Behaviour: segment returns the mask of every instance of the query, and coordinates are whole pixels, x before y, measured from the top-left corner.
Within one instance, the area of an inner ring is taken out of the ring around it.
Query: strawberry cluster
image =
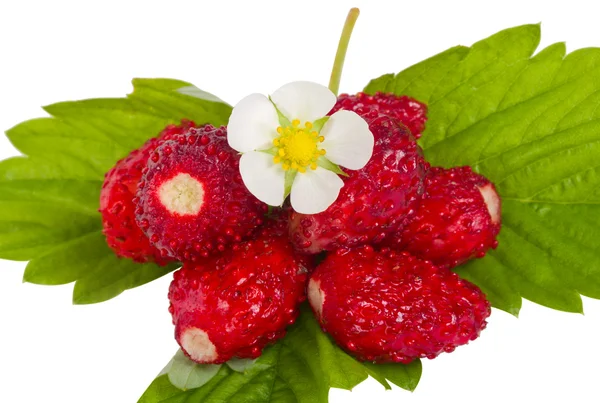
[[[106,176],[99,203],[107,242],[118,256],[161,265],[178,261],[184,264],[175,274],[168,293],[177,342],[188,357],[199,363],[221,363],[233,358],[257,358],[266,346],[285,336],[285,328],[296,321],[300,305],[307,298],[322,328],[344,349],[362,361],[407,363],[417,358],[433,358],[477,338],[490,314],[490,304],[480,289],[450,270],[495,248],[500,227],[500,199],[492,183],[467,167],[450,168],[430,167],[416,141],[425,127],[427,109],[424,104],[403,95],[341,95],[332,112],[342,109],[353,110],[366,120],[375,140],[373,157],[363,169],[348,172],[338,199],[325,212],[309,215],[296,213],[286,206],[270,210],[247,190],[239,174],[239,155],[226,143],[227,127],[199,126],[188,120],[168,128],[117,164]]]

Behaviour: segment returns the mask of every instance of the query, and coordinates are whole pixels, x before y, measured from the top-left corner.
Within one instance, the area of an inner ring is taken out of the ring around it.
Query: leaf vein
[[[584,81],[584,74],[590,73],[589,72],[594,69],[591,68],[576,78],[566,81],[558,86],[552,87],[531,97],[522,100],[503,109],[499,109],[479,120],[459,131],[449,136],[444,137],[440,141],[429,144],[425,149],[431,148],[435,146],[439,146],[451,138],[460,135],[462,135],[473,126],[481,123],[501,113],[507,112],[513,109],[521,106],[521,105],[541,97],[545,96],[554,91],[556,91],[579,80]],[[497,155],[500,155],[509,150],[505,150]],[[442,101],[445,99],[440,99],[434,102]]]

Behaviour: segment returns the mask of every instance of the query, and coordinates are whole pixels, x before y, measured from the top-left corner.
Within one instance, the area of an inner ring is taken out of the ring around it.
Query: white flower
[[[336,103],[336,97],[327,87],[311,82],[293,82],[278,89],[269,98],[261,94],[252,94],[241,100],[234,108],[228,124],[228,142],[231,147],[241,153],[240,172],[246,186],[252,194],[265,203],[274,206],[282,205],[286,197],[291,194],[291,205],[298,213],[315,214],[326,210],[337,198],[344,183],[337,174],[344,174],[338,166],[353,170],[363,168],[372,156],[374,139],[365,120],[354,112],[342,110],[329,117],[325,116]]]

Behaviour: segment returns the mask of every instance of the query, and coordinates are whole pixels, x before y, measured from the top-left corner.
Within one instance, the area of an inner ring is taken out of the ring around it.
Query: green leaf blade
[[[189,119],[194,121],[198,124],[203,124],[210,123],[216,126],[226,125],[231,113],[232,107],[226,103],[210,99],[203,99],[182,93],[178,90],[189,88],[190,84],[179,80],[163,79],[133,79],[134,91],[128,97],[138,109],[144,110],[152,114],[178,120],[185,119]]]
[[[373,94],[377,91],[387,93],[392,92],[398,94],[410,94],[424,102],[429,103],[433,92],[437,88],[437,83],[442,81],[446,76],[450,70],[468,54],[469,48],[461,46],[457,46],[410,67],[403,71],[401,75],[387,74],[371,81],[364,90],[367,94]]]
[[[500,246],[487,257],[456,269],[458,273],[481,287],[494,306],[516,315],[520,309],[522,297],[549,307],[569,312],[583,312],[580,294],[600,298],[600,259],[595,251],[599,250],[600,174],[600,48],[582,49],[567,55],[564,43],[553,44],[533,55],[540,41],[539,25],[526,25],[502,31],[463,50],[461,56],[452,56],[457,50],[451,49],[397,75],[387,75],[370,83],[366,88],[369,92],[390,91],[411,96],[429,103],[429,119],[421,142],[428,160],[434,165],[447,167],[469,165],[495,182],[503,201],[503,228],[499,237]],[[448,72],[440,79],[439,73],[432,78],[414,71],[438,71]]]
[[[103,236],[100,230],[92,232],[65,242],[57,246],[39,258],[33,259],[29,262],[24,273],[23,281],[43,285],[59,285],[71,283],[84,276],[91,270],[95,269],[108,255],[105,246],[98,247],[99,243],[104,242]]]
[[[134,92],[127,98],[95,99],[55,103],[44,108],[51,116],[27,121],[17,125],[6,132],[8,139],[25,155],[0,162],[0,258],[4,258],[29,262],[24,274],[24,281],[47,285],[75,283],[73,300],[78,304],[96,303],[115,297],[125,290],[142,285],[174,270],[178,265],[162,267],[152,264],[138,264],[125,259],[120,259],[109,249],[101,232],[102,226],[99,209],[99,197],[105,173],[120,159],[152,137],[157,136],[166,125],[180,122],[184,118],[192,119],[199,123],[225,124],[232,107],[206,92],[202,99],[176,91],[191,84],[182,81],[163,79],[136,79],[134,83]]]
[[[27,155],[48,161],[59,167],[61,171],[77,172],[80,178],[89,179],[101,178],[105,172],[102,161],[119,159],[119,148],[100,139],[93,139],[82,137],[77,129],[62,121],[50,118],[41,118],[27,121],[16,126],[6,132],[7,137],[18,150]],[[90,158],[82,151],[87,148],[95,150],[96,158]]]
[[[150,263],[142,264],[136,263],[127,259],[118,258],[110,249],[95,268],[87,273],[76,281],[73,293],[73,304],[91,304],[105,301],[120,295],[123,291],[137,287],[159,278],[177,269],[180,265],[176,263],[165,266],[160,266]]]
[[[190,389],[198,388],[208,383],[220,371],[221,365],[201,364],[196,363],[187,358],[180,348],[176,353],[163,372],[167,374],[168,378],[172,385],[184,391]]]
[[[97,217],[77,213],[55,205],[50,205],[35,201],[0,201],[0,257],[18,260],[28,260],[36,258],[47,251],[64,242],[92,231],[98,229],[99,225]],[[63,225],[67,222],[71,225]]]
[[[381,380],[386,379],[401,388],[409,391],[413,391],[416,389],[422,373],[422,365],[420,360],[416,360],[411,363],[406,365],[400,364],[383,364],[363,363],[370,375],[376,379],[385,386],[385,384]]]
[[[92,99],[80,101],[63,102],[47,106],[44,109],[53,116],[72,127],[79,133],[86,133],[96,139],[101,139],[116,149],[117,154],[116,158],[122,158],[134,149],[140,147],[148,138],[156,136],[167,124],[178,121],[176,119],[153,115],[145,111],[137,109],[132,101],[128,99],[108,99]],[[110,154],[103,169],[108,171],[114,163],[115,156]],[[99,158],[94,154],[93,159]]]
[[[166,403],[164,402],[178,403],[185,402],[187,399],[185,392],[173,386],[166,374],[163,374],[156,378],[151,384],[138,401],[138,403]],[[217,376],[219,376],[218,372]]]
[[[341,350],[328,336],[323,333],[309,308],[305,305],[295,325],[290,328],[285,338],[264,351],[262,356],[251,366],[243,372],[234,371],[227,365],[223,365],[219,373],[202,387],[184,392],[165,382],[164,375],[160,376],[151,384],[139,402],[146,403],[173,402],[268,403],[327,403],[329,388],[334,387],[350,390],[363,381],[370,375],[389,388],[386,379],[405,389],[414,390],[421,376],[421,363],[417,360],[409,365],[391,364],[381,366],[359,362]]]
[[[226,362],[226,366],[227,365],[234,371],[243,373],[249,369],[256,363],[256,359],[244,359],[234,358]]]
[[[500,260],[494,257],[496,253],[492,252],[484,259],[477,259],[455,269],[456,272],[463,278],[473,283],[478,285],[485,294],[490,303],[495,307],[518,317],[522,304],[522,299],[520,295],[511,284],[510,277],[506,276],[507,270]]]

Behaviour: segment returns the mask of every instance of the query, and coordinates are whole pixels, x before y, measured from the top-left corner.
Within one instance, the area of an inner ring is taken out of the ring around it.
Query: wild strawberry
[[[159,264],[166,264],[170,259],[163,257],[155,247],[151,245],[148,239],[135,222],[135,205],[133,201],[142,172],[150,156],[162,141],[169,139],[195,126],[194,122],[183,120],[180,125],[169,125],[155,138],[150,139],[140,148],[131,152],[127,157],[121,160],[106,174],[100,197],[100,211],[103,223],[103,232],[106,237],[108,244],[118,256],[132,259],[137,262],[143,263],[153,261]]]
[[[486,325],[486,318],[491,314],[490,305],[485,296],[475,285],[459,278],[457,274],[416,258],[406,253],[398,253],[387,250],[376,252],[370,245],[352,250],[340,250],[329,255],[314,271],[309,282],[308,299],[324,331],[330,334],[337,343],[360,360],[382,363],[389,362],[409,363],[416,358],[434,358],[442,352],[448,352],[477,338]]]
[[[432,168],[425,180],[426,192],[414,216],[408,225],[389,240],[388,245],[393,248],[407,251],[420,258],[431,261],[437,265],[449,268],[455,267],[475,257],[482,258],[490,248],[496,248],[498,244],[496,238],[501,228],[501,200],[492,183],[484,177],[473,172],[469,166],[449,169]]]
[[[262,223],[267,207],[248,192],[239,174],[239,155],[226,143],[226,127],[217,128],[207,125],[198,129],[192,128],[185,134],[177,136],[176,140],[166,141],[152,154],[138,187],[137,198],[137,223],[164,256],[171,256],[183,261],[195,261],[212,253],[224,251],[229,245],[240,242]]]
[[[169,291],[170,309],[175,327],[175,337],[185,354],[195,361],[201,363],[222,363],[234,357],[245,358],[257,358],[265,346],[283,337],[287,326],[294,322],[299,312],[299,304],[306,299],[305,292],[308,269],[295,254],[286,237],[269,231],[255,239],[235,246],[220,256],[215,256],[202,260],[195,264],[187,263],[175,275]]]
[[[338,101],[330,113],[334,113],[341,109],[351,110],[364,117],[371,118],[375,117],[380,113],[396,119],[409,128],[415,138],[420,138],[425,126],[427,119],[427,105],[407,96],[397,96],[393,94],[386,94],[378,92],[373,95],[369,95],[361,92],[355,95],[342,94],[338,97]]]
[[[387,235],[395,232],[404,226],[410,216],[414,212],[423,192],[423,179],[427,166],[421,150],[408,130],[389,117],[382,115],[368,122],[375,139],[375,144],[372,157],[368,164],[360,170],[349,171],[337,200],[324,212],[313,215],[292,213],[290,221],[290,235],[293,243],[301,251],[314,254],[324,250],[334,250],[338,248],[380,243]]]
[[[273,208],[265,221],[265,223],[256,233],[263,237],[272,236],[283,237],[289,241],[288,233],[289,231],[289,219],[290,215],[293,211],[289,205],[284,205],[284,208]],[[300,253],[295,253],[295,258],[310,272],[315,268],[316,257],[315,255]]]
[[[183,119],[179,125],[172,124],[165,127],[162,131],[158,137],[164,141],[177,139],[180,135],[188,133],[192,129],[198,128],[198,126],[192,121],[185,119]]]

